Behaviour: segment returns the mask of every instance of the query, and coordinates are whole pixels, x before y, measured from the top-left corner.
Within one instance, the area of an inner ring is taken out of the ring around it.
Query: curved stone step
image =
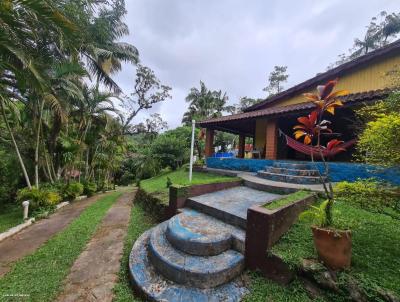
[[[295,169],[299,169],[306,170],[311,169],[311,167],[309,163],[293,162],[283,162],[275,161],[273,164],[274,167],[279,168]]]
[[[245,279],[240,276],[225,284],[214,288],[202,289],[179,284],[173,282],[165,278],[154,269],[148,256],[147,249],[150,236],[152,229],[143,234],[135,243],[131,251],[129,259],[129,271],[132,286],[147,299],[152,301],[187,302],[207,301],[214,302],[239,302],[248,292],[246,285]]]
[[[292,175],[301,176],[319,176],[319,171],[314,169],[306,169],[308,170],[300,169],[278,168],[276,167],[268,166],[265,169],[266,173],[267,172],[278,174]]]
[[[301,184],[319,184],[321,180],[320,181],[320,177],[312,176],[301,176],[293,175],[279,174],[263,171],[258,171],[257,175],[260,177],[270,180],[274,181],[290,183]]]
[[[148,250],[152,264],[157,268],[159,272],[169,279],[177,283],[202,288],[216,287],[229,281],[239,275],[244,269],[244,256],[239,252],[232,250],[228,250],[216,256],[195,256],[187,254],[175,249],[168,241],[165,234],[168,221],[154,228],[151,234]]]
[[[169,242],[177,249],[189,254],[200,256],[208,256],[217,255],[231,248],[244,254],[244,247],[245,231],[239,228],[225,223],[212,217],[190,209],[185,209],[184,212],[173,217],[168,221],[166,232],[166,236]]]

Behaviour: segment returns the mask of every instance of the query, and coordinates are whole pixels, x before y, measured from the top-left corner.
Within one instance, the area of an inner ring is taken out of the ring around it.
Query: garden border
[[[247,214],[247,222],[245,248],[245,252],[246,266],[251,270],[261,270],[264,276],[277,282],[282,284],[286,284],[290,282],[294,274],[286,264],[277,256],[269,252],[272,246],[279,240],[282,235],[288,231],[293,224],[297,221],[299,214],[316,201],[317,196],[314,192],[309,194],[311,195],[273,210],[269,210],[262,206],[256,205],[249,208]]]
[[[8,229],[0,234],[0,242],[10,237],[15,235],[24,229],[28,227],[33,224],[36,220],[35,217],[33,217],[28,219],[22,223]],[[65,201],[59,203],[51,214],[55,213],[62,208],[71,204],[71,202],[69,201]],[[84,199],[89,198],[87,195],[82,195],[77,197],[74,201],[80,201]],[[93,195],[89,197],[91,197],[98,194],[103,194],[102,192],[98,192]],[[22,213],[21,211],[21,215],[22,217]]]
[[[194,185],[183,186],[177,185],[172,185],[169,189],[169,203],[166,214],[167,217],[171,217],[178,213],[179,209],[185,207],[186,200],[191,197],[196,196],[227,189],[239,186],[243,184],[243,180],[235,180],[229,181],[215,183]]]

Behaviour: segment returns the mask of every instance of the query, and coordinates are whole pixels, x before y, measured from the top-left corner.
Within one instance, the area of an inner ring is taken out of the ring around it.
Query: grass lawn
[[[267,204],[263,207],[269,210],[273,210],[292,203],[299,200],[311,195],[310,191],[301,190],[296,192],[284,196],[284,197],[274,200]]]
[[[173,184],[183,185],[198,184],[204,184],[239,180],[239,178],[220,175],[211,173],[203,172],[193,172],[192,182],[190,183],[188,178],[189,172],[182,168],[181,169],[174,171],[169,172],[149,179],[144,180],[140,182],[140,187],[144,190],[149,193],[155,193],[160,199],[164,201],[168,201],[168,197],[167,178],[171,180]]]
[[[324,300],[312,300],[308,297],[307,293],[300,282],[296,279],[287,286],[282,286],[278,284],[263,277],[257,273],[250,273],[251,280],[250,283],[250,293],[243,300],[243,302],[264,302],[268,301],[279,302],[303,302],[320,301]]]
[[[75,260],[83,250],[95,231],[107,211],[123,192],[114,192],[104,197],[84,210],[72,223],[42,246],[32,254],[17,261],[12,270],[2,278],[0,280],[0,296],[3,296],[1,301],[54,301],[57,294],[61,287],[63,281],[67,275],[71,266]],[[25,294],[30,296],[25,298],[9,299],[3,297],[7,294]]]
[[[355,278],[366,292],[370,295],[372,300],[378,299],[374,295],[373,289],[380,287],[387,289],[400,296],[400,220],[394,219],[389,216],[382,214],[372,213],[352,206],[342,201],[338,201],[335,205],[335,210],[336,224],[340,226],[346,226],[352,230],[353,249],[351,269],[342,273],[339,279],[351,276]],[[309,223],[301,221],[294,225],[291,229],[273,248],[273,252],[279,255],[288,263],[293,267],[297,266],[302,258],[316,257]]]
[[[16,204],[11,204],[0,208],[0,233],[1,233],[23,222],[23,211],[22,207]]]
[[[118,275],[119,279],[118,283],[114,286],[114,302],[143,301],[135,296],[134,295],[132,289],[129,282],[129,273],[128,269],[129,255],[131,251],[133,244],[140,236],[144,232],[148,229],[157,224],[156,220],[146,212],[144,210],[140,205],[136,204],[132,207],[131,214],[130,225],[129,223],[128,230],[124,245],[123,256],[121,262],[121,269]]]

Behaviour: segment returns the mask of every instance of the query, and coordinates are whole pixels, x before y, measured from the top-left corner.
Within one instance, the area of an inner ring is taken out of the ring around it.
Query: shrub
[[[18,191],[17,197],[18,203],[26,200],[30,200],[30,209],[35,210],[40,208],[44,208],[53,207],[61,201],[61,197],[58,193],[45,188],[39,189],[35,188],[29,189],[30,188],[25,188]]]
[[[88,196],[93,196],[94,194],[97,190],[97,184],[93,182],[87,181],[83,183],[84,188],[83,193]]]
[[[366,128],[360,136],[359,141],[357,146],[358,150],[362,155],[361,156],[367,163],[385,166],[395,166],[400,164],[400,138],[399,134],[400,130],[400,113],[391,113],[368,123]]]
[[[64,197],[68,199],[73,200],[75,199],[82,194],[84,190],[84,186],[80,183],[76,182],[71,182],[65,186],[64,191]]]
[[[382,212],[387,208],[391,208],[397,211],[400,211],[400,196],[397,188],[385,184],[372,179],[367,179],[365,180],[359,180],[355,182],[346,182],[346,181],[338,183],[335,187],[337,197],[346,202],[367,210]]]

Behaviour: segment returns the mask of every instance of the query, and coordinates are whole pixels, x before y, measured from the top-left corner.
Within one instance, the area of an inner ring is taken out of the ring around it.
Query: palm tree
[[[7,104],[11,104],[15,100],[24,101],[26,98],[21,91],[22,86],[25,91],[27,87],[33,91],[43,91],[45,87],[45,83],[41,71],[35,66],[32,54],[36,54],[36,49],[38,45],[38,32],[44,29],[49,32],[57,32],[59,36],[71,34],[75,30],[75,26],[47,1],[27,1],[17,0],[15,1],[3,1],[0,6],[0,94],[2,115],[13,143],[21,165],[28,187],[31,188],[31,186],[26,168],[13,134],[6,116],[5,112]]]
[[[185,101],[189,103],[189,108],[185,113],[183,117],[182,122],[186,124],[191,124],[192,119],[199,121],[208,118],[221,116],[223,111],[225,111],[229,108],[225,105],[228,99],[228,96],[220,90],[218,91],[211,91],[205,86],[204,82],[200,81],[200,90],[195,87],[191,88],[191,89]]]

